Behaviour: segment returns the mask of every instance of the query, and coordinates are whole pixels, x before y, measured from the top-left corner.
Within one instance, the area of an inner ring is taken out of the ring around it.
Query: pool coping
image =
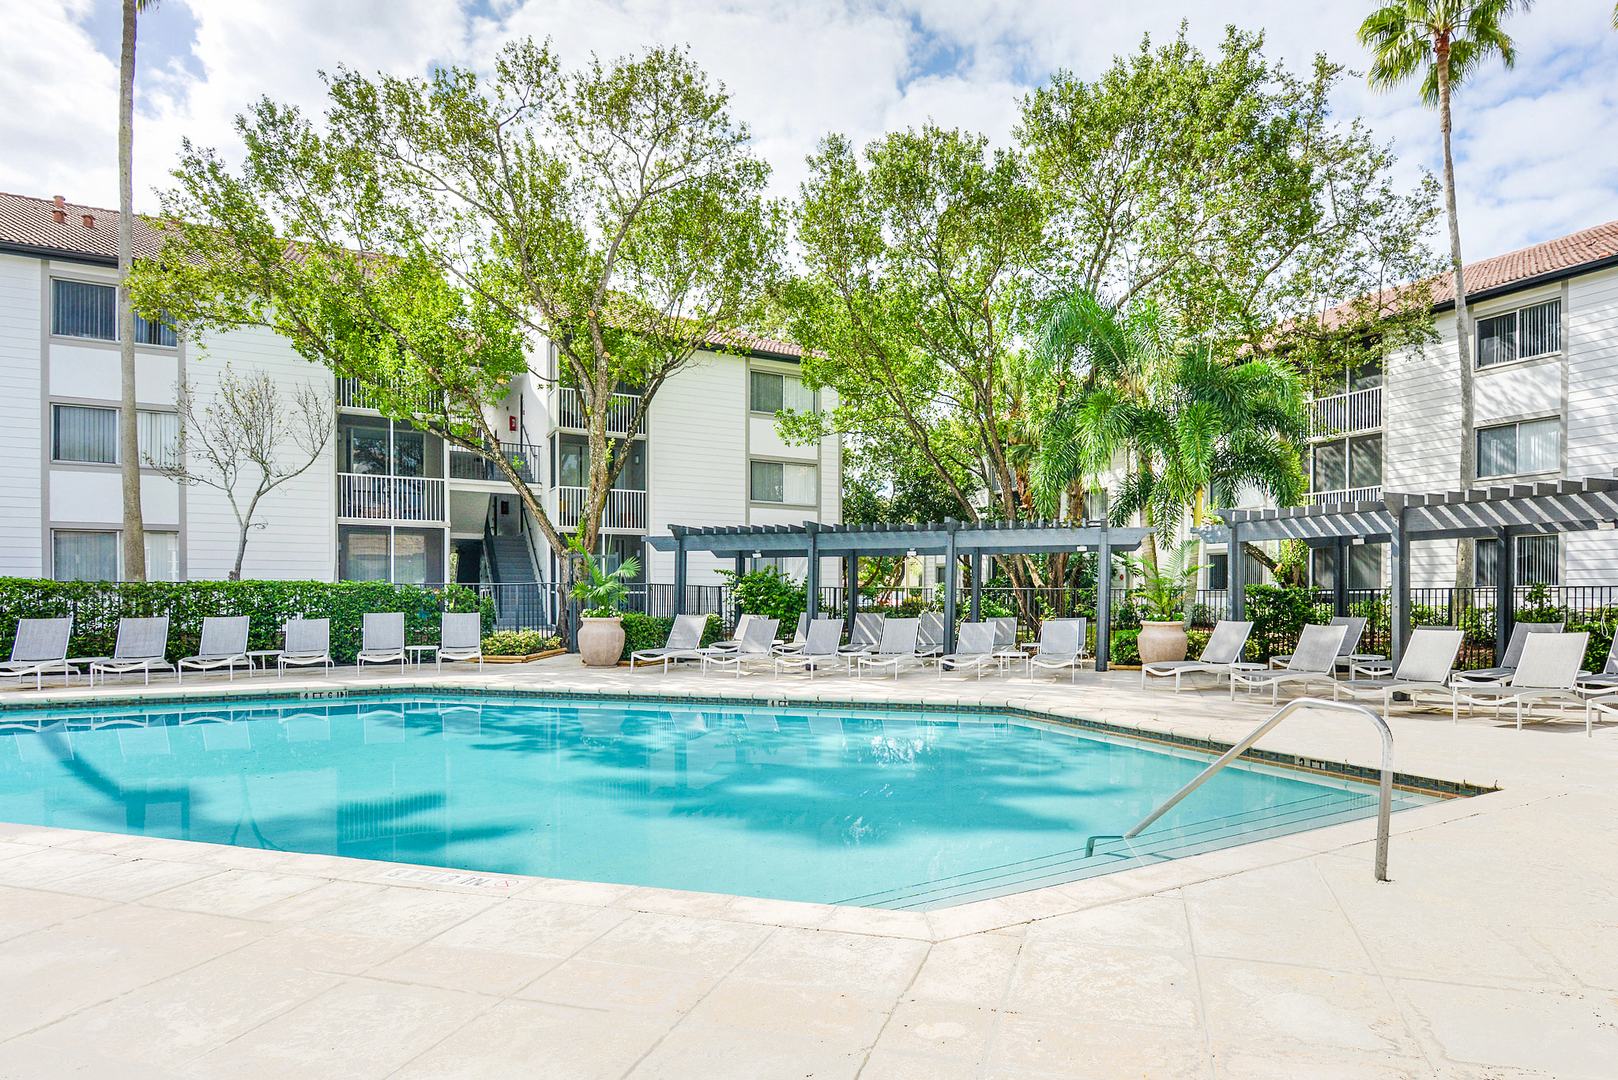
[[[1216,739],[1099,720],[1079,712],[1059,712],[1015,703],[878,701],[843,698],[719,695],[617,688],[610,690],[509,687],[403,681],[372,686],[310,689],[306,686],[236,692],[233,687],[164,687],[129,696],[101,695],[0,704],[0,728],[6,727],[8,714],[100,706],[108,708],[152,707],[197,700],[219,703],[281,699],[296,701],[339,701],[410,694],[622,701],[662,704],[801,708],[1007,716],[1218,756],[1236,744]],[[1371,784],[1380,780],[1379,767],[1251,747],[1237,759],[1336,779]],[[1449,780],[1395,770],[1393,781],[1396,790],[1443,799],[1467,798],[1498,792],[1499,786]]]

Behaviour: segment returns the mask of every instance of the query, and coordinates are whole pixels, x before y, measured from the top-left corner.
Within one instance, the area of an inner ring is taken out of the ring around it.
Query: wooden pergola
[[[1410,554],[1414,541],[1469,538],[1499,540],[1502,554],[1495,588],[1497,655],[1502,654],[1511,631],[1516,564],[1510,556],[1517,536],[1610,529],[1618,525],[1618,479],[1588,479],[1489,487],[1424,494],[1386,492],[1380,500],[1302,507],[1219,511],[1226,525],[1202,531],[1204,538],[1229,543],[1229,607],[1231,618],[1242,618],[1246,596],[1242,543],[1269,540],[1300,540],[1313,547],[1338,548],[1337,607],[1344,607],[1346,548],[1359,542],[1389,545],[1392,657],[1401,656],[1410,631]]]
[[[689,553],[700,550],[721,558],[734,557],[739,574],[749,556],[807,558],[807,608],[811,619],[818,614],[821,558],[840,557],[851,600],[857,600],[858,564],[862,557],[921,555],[945,555],[944,616],[947,652],[954,647],[960,560],[972,559],[969,618],[979,618],[984,559],[999,555],[1095,551],[1097,555],[1096,669],[1106,670],[1110,644],[1111,554],[1136,550],[1151,531],[1144,528],[1113,528],[1100,523],[1078,525],[1048,522],[967,523],[947,519],[939,524],[825,525],[814,522],[792,525],[670,526],[670,535],[649,538],[653,550],[674,553],[675,612],[684,612]],[[851,632],[857,602],[849,602],[847,616]]]

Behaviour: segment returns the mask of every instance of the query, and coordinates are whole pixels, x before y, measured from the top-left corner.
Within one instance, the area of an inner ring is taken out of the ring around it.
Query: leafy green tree
[[[1460,370],[1460,401],[1463,425],[1459,482],[1464,487],[1473,481],[1475,470],[1475,449],[1471,435],[1472,398],[1472,367],[1451,137],[1453,92],[1488,61],[1498,57],[1507,68],[1515,65],[1515,45],[1502,24],[1515,10],[1528,10],[1533,0],[1393,0],[1369,14],[1358,30],[1359,41],[1373,51],[1368,77],[1371,86],[1387,90],[1420,76],[1422,100],[1438,109],[1443,161],[1443,189],[1448,228],[1450,270],[1456,304],[1456,341]],[[1471,544],[1460,543],[1456,584],[1470,586],[1472,579]]]
[[[1426,238],[1435,211],[1436,191],[1430,180],[1407,192],[1394,182],[1392,151],[1374,142],[1361,124],[1333,119],[1330,97],[1344,70],[1319,56],[1302,76],[1263,56],[1263,36],[1230,29],[1215,55],[1189,44],[1183,25],[1177,38],[1159,47],[1147,39],[1091,82],[1061,70],[1023,102],[1019,134],[1041,188],[1053,205],[1052,246],[1062,260],[1041,285],[1043,299],[1094,295],[1124,307],[1149,298],[1171,325],[1223,351],[1285,349],[1300,368],[1353,365],[1430,334],[1430,313],[1424,300],[1389,285],[1425,277],[1434,267]]]
[[[1048,321],[1036,355],[1075,386],[1042,421],[1035,489],[1039,503],[1048,513],[1078,476],[1098,476],[1122,462],[1125,470],[1111,505],[1112,520],[1121,525],[1138,514],[1170,546],[1176,542],[1183,523],[1197,529],[1208,523],[1213,507],[1234,505],[1239,490],[1250,486],[1282,505],[1296,504],[1305,487],[1299,452],[1306,433],[1302,383],[1285,360],[1268,357],[1224,360],[1205,344],[1172,338],[1159,311],[1148,300],[1128,309],[1113,308],[1081,292],[1061,307],[1062,316]]]
[[[780,208],[763,195],[769,168],[752,153],[747,129],[730,118],[728,97],[682,51],[657,48],[630,59],[564,72],[550,48],[527,40],[502,49],[488,81],[460,68],[441,68],[428,80],[340,71],[327,79],[328,106],[319,122],[266,98],[236,121],[248,155],[238,171],[212,151],[187,144],[164,207],[170,219],[163,256],[142,283],[142,303],[201,331],[257,324],[272,327],[306,358],[361,381],[380,410],[496,462],[555,551],[567,548],[561,529],[505,454],[486,415],[519,375],[577,391],[588,431],[589,483],[578,531],[586,549],[594,549],[609,489],[627,459],[625,438],[607,434],[612,395],[626,386],[641,395],[627,435],[637,433],[659,388],[701,349],[738,342],[772,279],[783,224]],[[549,344],[549,355],[529,356],[538,338]]]

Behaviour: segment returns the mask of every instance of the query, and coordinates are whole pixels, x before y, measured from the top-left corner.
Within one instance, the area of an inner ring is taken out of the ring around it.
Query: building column
[[[956,629],[955,625],[957,612],[956,596],[958,587],[959,563],[956,534],[957,523],[952,519],[946,519],[947,537],[944,590],[944,635],[943,648],[945,653],[954,653],[956,642]]]
[[[1096,645],[1094,659],[1094,670],[1099,673],[1108,670],[1110,653],[1111,584],[1112,578],[1110,565],[1111,551],[1107,530],[1103,526],[1097,551],[1096,580],[1097,597],[1096,604]]]
[[[1410,633],[1410,545],[1406,523],[1406,511],[1402,505],[1395,508],[1396,524],[1390,539],[1389,561],[1390,565],[1390,599],[1391,637],[1390,660],[1396,667],[1403,654]]]

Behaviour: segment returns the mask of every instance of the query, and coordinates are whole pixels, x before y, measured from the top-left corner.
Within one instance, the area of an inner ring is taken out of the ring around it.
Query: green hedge
[[[406,638],[409,643],[436,643],[442,611],[481,611],[485,634],[494,628],[493,602],[458,584],[437,588],[381,582],[233,581],[117,583],[0,578],[0,656],[9,656],[18,618],[74,616],[70,656],[111,655],[120,617],[170,616],[168,657],[172,660],[198,652],[202,619],[207,616],[249,616],[250,622],[249,649],[279,649],[281,627],[290,619],[301,616],[331,619],[331,652],[336,663],[351,663],[360,645],[362,617],[367,612],[403,612],[406,616]]]
[[[1126,628],[1114,627],[1111,633],[1109,651],[1109,659],[1112,664],[1127,665],[1135,665],[1141,663],[1138,648],[1139,628]]]
[[[637,650],[663,647],[666,643],[674,621],[673,617],[653,616],[632,612],[622,614],[622,624],[625,634],[625,644],[621,659],[626,660]],[[716,614],[710,614],[700,643],[705,647],[719,639],[723,632],[720,617]]]

